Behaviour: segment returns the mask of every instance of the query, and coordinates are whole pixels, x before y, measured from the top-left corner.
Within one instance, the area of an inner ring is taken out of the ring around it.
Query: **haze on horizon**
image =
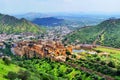
[[[64,12],[69,13],[91,13],[98,14],[96,13],[107,14],[119,14],[120,12],[120,0],[0,0],[0,13],[9,14],[19,14],[32,12],[47,13],[49,13]]]

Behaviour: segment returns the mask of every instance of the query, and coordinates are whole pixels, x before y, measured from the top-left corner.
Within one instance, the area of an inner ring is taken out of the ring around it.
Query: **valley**
[[[0,0],[0,80],[120,80],[120,0]]]

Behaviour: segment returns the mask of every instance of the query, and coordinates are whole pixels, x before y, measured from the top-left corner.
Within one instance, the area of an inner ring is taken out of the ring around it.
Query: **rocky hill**
[[[65,37],[63,41],[66,41],[68,43],[76,43],[74,42],[79,43],[83,43],[92,44],[92,43],[101,45],[106,46],[114,47],[119,48],[120,46],[120,39],[119,35],[120,31],[120,19],[113,19],[115,18],[104,21],[101,23],[95,26],[90,26],[84,27],[69,34]]]
[[[9,33],[7,34],[12,33],[16,33],[27,32],[38,33],[42,32],[42,28],[41,30],[40,27],[30,22],[23,18],[22,19],[18,19],[12,16],[1,14],[0,15],[0,33]]]

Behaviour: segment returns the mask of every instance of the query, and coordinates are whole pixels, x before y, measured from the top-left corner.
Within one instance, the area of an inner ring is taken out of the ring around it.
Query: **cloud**
[[[111,13],[116,13],[120,12],[120,0],[0,0],[0,12],[5,13],[19,13],[34,12],[87,12],[85,13],[90,12],[99,12],[104,13],[104,12],[108,13],[113,12]]]

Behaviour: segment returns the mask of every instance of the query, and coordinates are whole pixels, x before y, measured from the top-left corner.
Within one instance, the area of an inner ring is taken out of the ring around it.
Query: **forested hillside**
[[[74,33],[71,33],[66,36],[65,35],[64,42],[66,39],[68,43],[73,43],[77,41],[78,42],[79,40],[79,43],[86,43],[90,44],[94,42],[95,41],[97,41],[97,44],[105,46],[107,46],[119,48],[120,46],[120,39],[119,35],[120,31],[120,19],[110,19],[105,21],[104,21],[101,23],[95,26],[84,27],[78,30],[73,32]]]
[[[38,33],[42,32],[42,29],[38,26],[34,24],[33,24],[25,19],[24,18],[20,19],[18,19],[12,16],[0,14],[0,33],[9,33],[7,34],[11,33],[15,33],[28,32]]]

